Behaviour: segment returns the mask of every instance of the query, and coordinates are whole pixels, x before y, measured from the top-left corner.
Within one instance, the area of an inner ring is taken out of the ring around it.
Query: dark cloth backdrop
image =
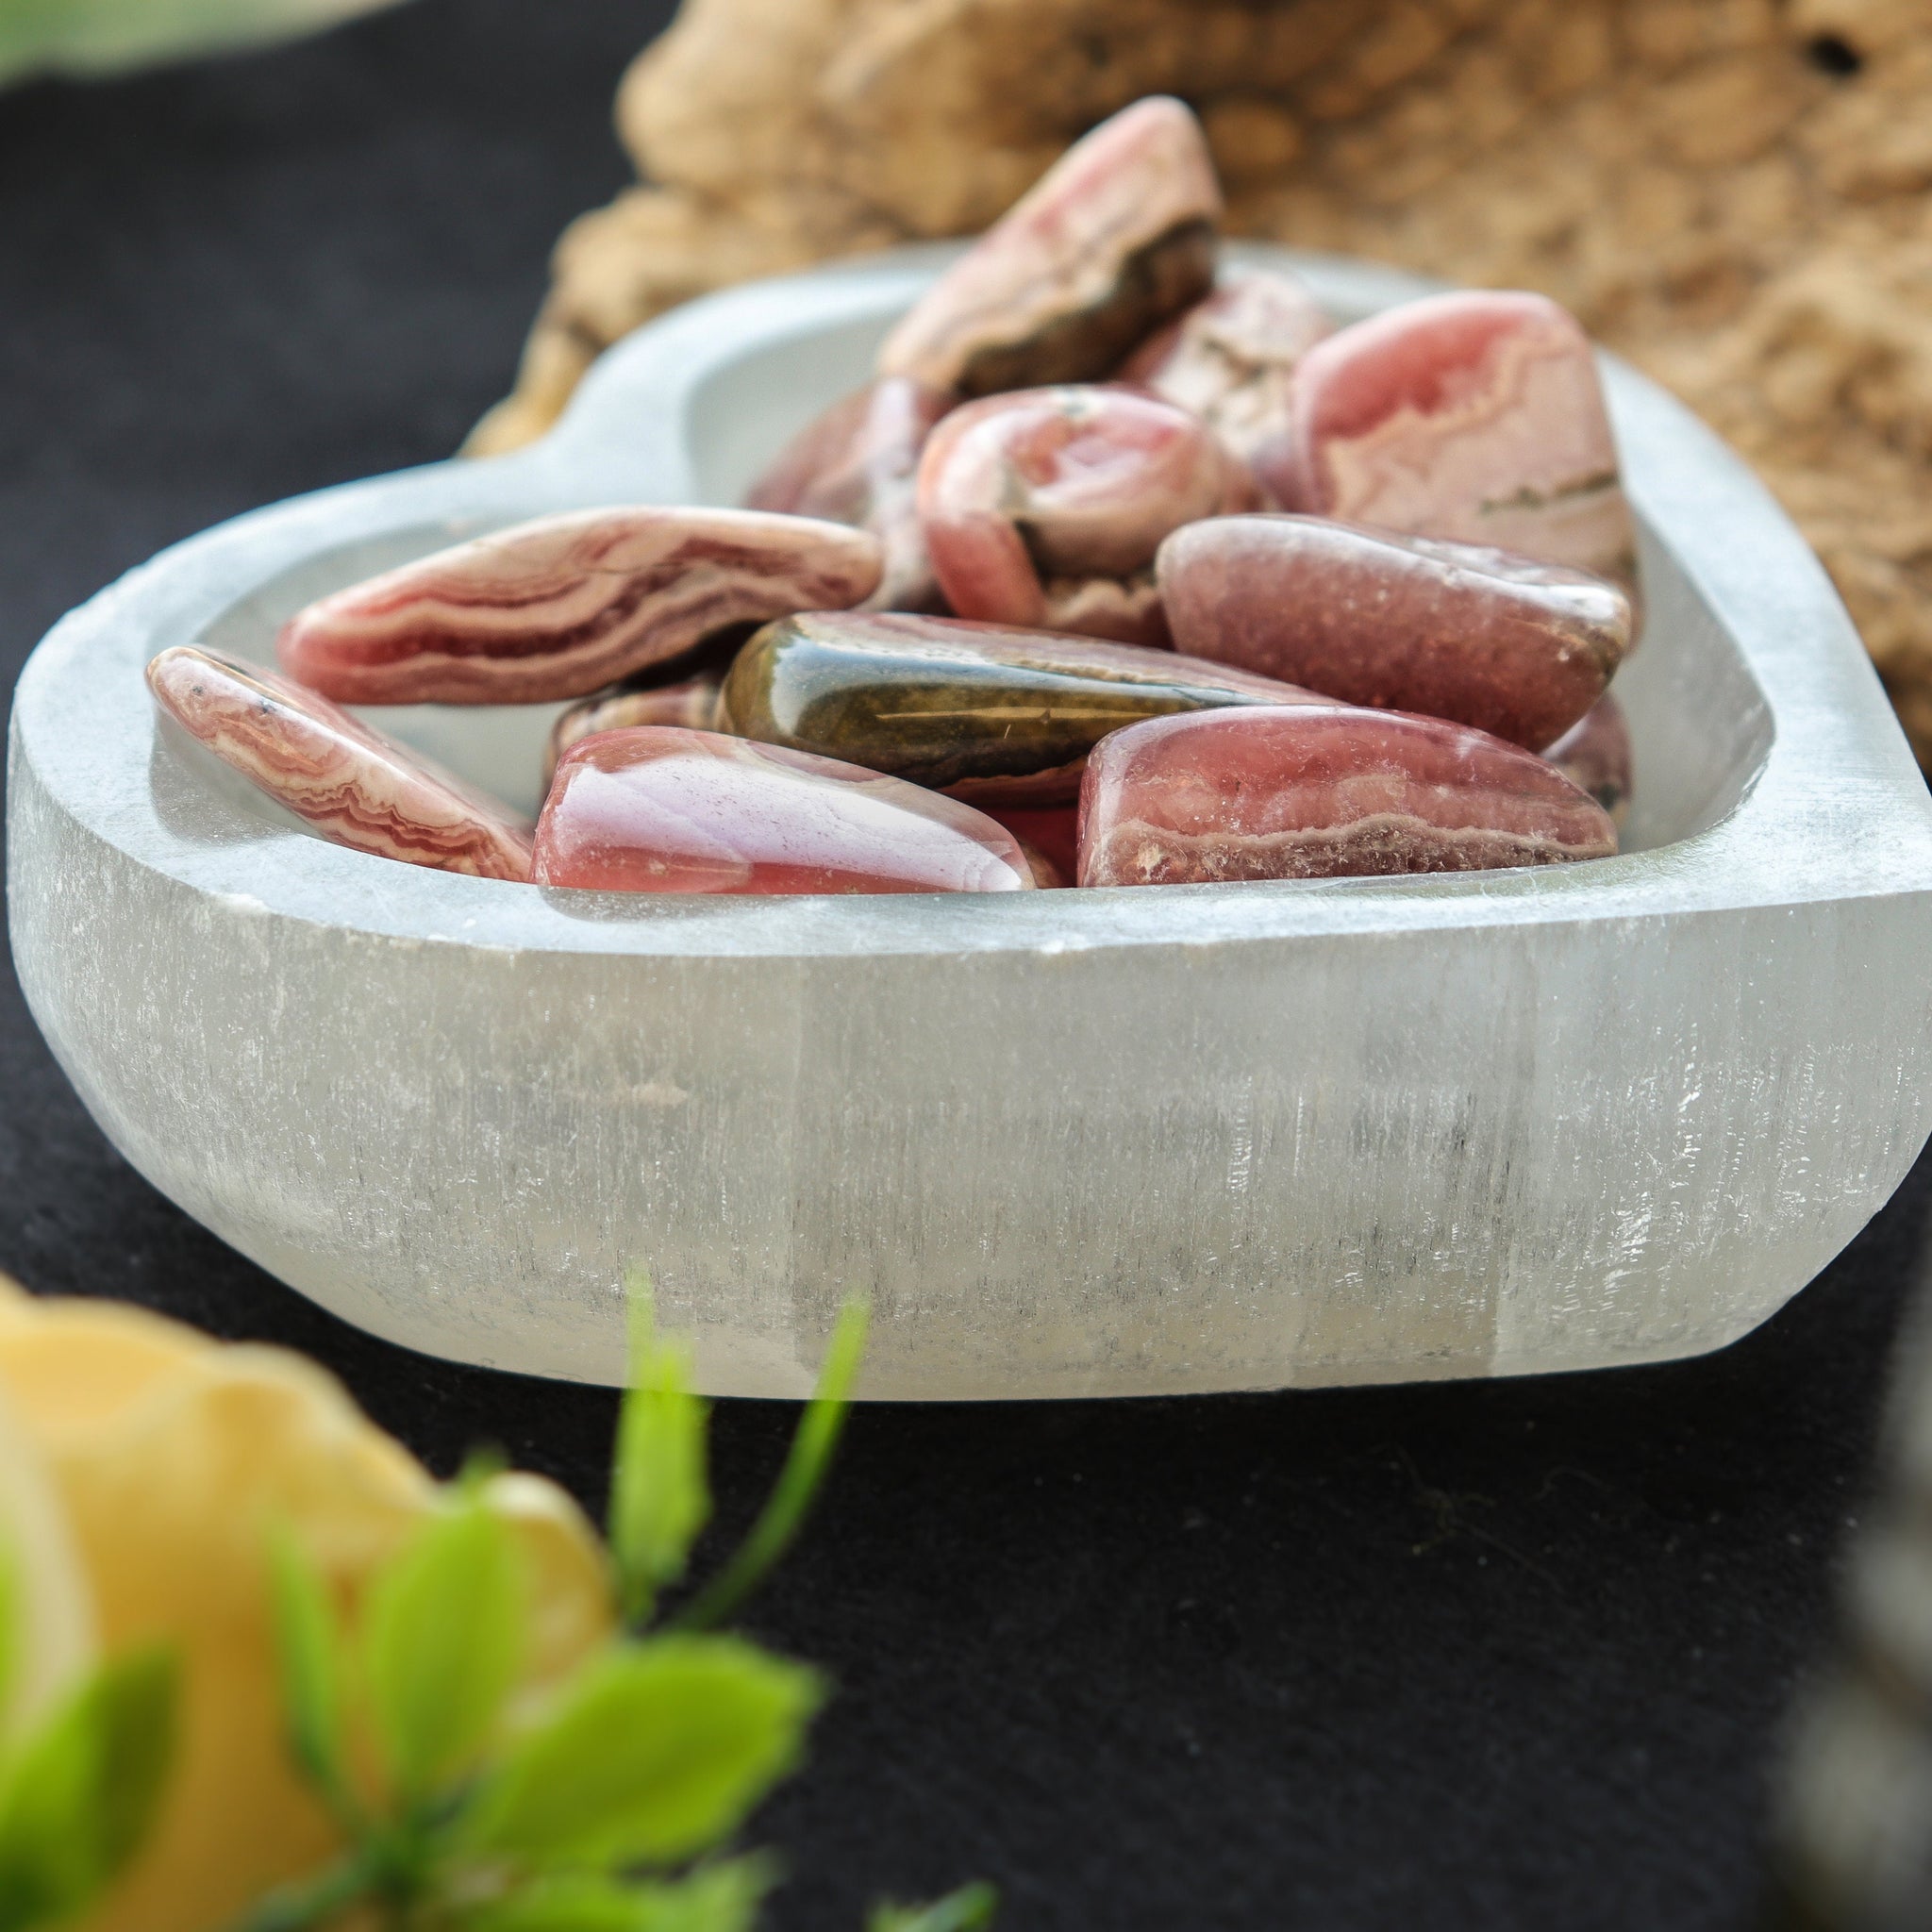
[[[995,1878],[1010,1928],[1691,1928],[1736,1924],[1756,1890],[1766,1771],[1788,1695],[1827,1625],[1836,1556],[1865,1483],[1879,1384],[1932,1182],[1928,1162],[1854,1247],[1781,1318],[1723,1357],[1669,1367],[1530,1382],[1217,1399],[861,1412],[818,1524],[753,1617],[763,1639],[827,1665],[839,1685],[808,1769],[758,1821],[793,1874],[774,1912],[780,1928],[856,1927],[866,1898]],[[304,46],[88,89],[45,83],[0,97],[0,690],[58,614],[163,544],[287,493],[443,456],[508,383],[558,229],[625,178],[608,111],[619,69],[669,10],[647,0],[424,0]],[[161,1200],[111,1153],[48,1058],[9,975],[0,979],[0,1263],[36,1290],[131,1297],[228,1335],[293,1343],[339,1372],[373,1414],[444,1471],[485,1439],[598,1504],[614,1404],[606,1393],[445,1366],[361,1337],[295,1298]],[[726,1402],[714,1429],[721,1540],[744,1522],[783,1451],[785,1409]]]

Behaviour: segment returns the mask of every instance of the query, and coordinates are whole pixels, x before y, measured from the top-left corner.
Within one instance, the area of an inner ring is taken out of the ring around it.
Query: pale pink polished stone
[[[885,610],[928,611],[941,607],[917,511],[916,484],[919,457],[933,427],[955,405],[957,396],[908,377],[885,377],[841,399],[800,432],[747,493],[749,508],[824,519],[871,530],[883,545],[884,566],[880,583],[863,608]]]
[[[1557,771],[1532,754],[1479,732],[1433,719],[1339,706],[1196,712],[1140,723],[1104,739],[1090,758],[1080,799],[1080,884],[1084,886],[1174,884],[1439,872],[1529,865],[1605,857],[1616,852],[1615,828],[1602,808]]]
[[[1156,573],[1176,649],[1304,686],[1349,703],[1442,717],[1539,750],[1575,723],[1602,694],[1631,640],[1631,608],[1624,591],[1600,576],[1496,550],[1299,515],[1272,514],[1220,518],[1179,528],[1160,547]]]
[[[1292,376],[1303,356],[1336,327],[1310,291],[1291,275],[1269,271],[1237,270],[1224,275],[1215,291],[1133,354],[1117,373],[1121,381],[1139,384],[1198,417],[1253,471],[1263,490],[1275,494],[1272,476],[1291,450]]]
[[[808,608],[846,608],[868,598],[879,581],[883,555],[876,537],[838,524],[746,510],[655,507],[609,508],[548,516],[447,549],[308,605],[284,626],[276,644],[283,669],[301,682],[344,703],[535,703],[577,696],[687,652],[716,632]]]
[[[1626,578],[1634,568],[1634,531],[1619,476],[1617,454],[1591,344],[1576,320],[1553,301],[1532,293],[1464,291],[1422,298],[1344,328],[1309,350],[1294,372],[1292,455],[1274,476],[1274,491],[1285,508],[1413,533],[1499,547],[1552,562]]]
[[[580,740],[609,730],[649,724],[713,729],[723,673],[713,671],[690,678],[638,690],[620,685],[596,693],[558,715],[546,744],[544,781],[546,791],[561,755]]]
[[[1035,874],[1014,837],[986,815],[941,794],[841,761],[707,731],[648,725],[608,732],[572,746],[560,761],[536,833],[534,876],[539,884],[611,891],[730,894],[833,894],[1032,890]]]
[[[908,376],[971,396],[1049,383],[1091,380],[1106,375],[1147,334],[1206,294],[1212,282],[1221,194],[1201,126],[1186,105],[1170,97],[1148,97],[1117,113],[1074,144],[1022,199],[934,284],[891,333],[876,360],[878,375]]]
[[[1620,827],[1627,816],[1634,781],[1634,754],[1626,716],[1613,692],[1607,692],[1567,732],[1541,754],[1599,803]]]
[[[158,705],[193,737],[273,800],[308,821],[328,840],[363,853],[474,876],[524,882],[531,876],[530,829],[501,804],[372,730],[330,701],[283,676],[190,646],[163,650],[147,667],[146,680]]]
[[[1183,524],[1255,506],[1259,500],[1251,476],[1201,423],[1169,403],[1122,388],[1066,386],[990,397],[958,409],[933,432],[921,462],[918,502],[934,570],[951,606],[961,617],[1160,646],[1169,637],[1150,566],[1162,538]]]

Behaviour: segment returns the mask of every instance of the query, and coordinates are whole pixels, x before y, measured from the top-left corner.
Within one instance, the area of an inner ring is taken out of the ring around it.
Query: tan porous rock
[[[1228,196],[1231,230],[1400,261],[1466,284],[1539,289],[1572,308],[1592,332],[1672,386],[1754,461],[1820,550],[1850,604],[1921,756],[1932,760],[1932,10],[1920,0],[688,0],[674,28],[636,62],[619,96],[619,126],[647,182],[568,230],[514,396],[480,425],[473,448],[505,449],[541,432],[601,348],[671,304],[722,284],[894,242],[980,230],[1013,203],[1078,135],[1142,94],[1174,93],[1198,113]]]

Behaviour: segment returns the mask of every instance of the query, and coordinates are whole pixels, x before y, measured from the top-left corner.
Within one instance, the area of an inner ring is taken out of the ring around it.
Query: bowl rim
[[[610,501],[700,501],[688,421],[702,386],[746,354],[905,307],[958,249],[939,243],[734,287],[685,306],[635,332],[594,365],[558,426],[538,443],[504,458],[449,460],[314,492],[240,516],[164,551],[59,621],[30,657],[16,691],[8,752],[75,822],[139,864],[240,908],[402,940],[537,952],[759,956],[1076,952],[1100,946],[1244,942],[1451,927],[1629,920],[1932,890],[1932,801],[1846,611],[1803,537],[1740,458],[1662,389],[1611,356],[1602,361],[1630,496],[1647,543],[1661,544],[1730,636],[1769,707],[1773,736],[1754,782],[1720,821],[1668,845],[1574,866],[1424,876],[1006,894],[720,898],[564,891],[407,867],[275,826],[221,800],[222,836],[185,832],[158,811],[150,772],[158,729],[140,670],[162,647],[192,641],[278,577],[350,543],[427,529],[440,541],[536,513]],[[1231,261],[1290,267],[1341,308],[1376,308],[1442,285],[1372,263],[1248,243],[1229,249]]]

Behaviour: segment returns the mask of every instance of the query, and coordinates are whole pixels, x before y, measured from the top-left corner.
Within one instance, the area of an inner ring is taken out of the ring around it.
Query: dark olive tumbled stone
[[[766,625],[743,647],[731,667],[719,699],[719,730],[842,759],[979,802],[1044,805],[1074,799],[1088,753],[1108,733],[1147,718],[1227,706],[1314,703],[1309,693],[1274,679],[1164,651],[1001,626],[904,614],[808,613]]]

